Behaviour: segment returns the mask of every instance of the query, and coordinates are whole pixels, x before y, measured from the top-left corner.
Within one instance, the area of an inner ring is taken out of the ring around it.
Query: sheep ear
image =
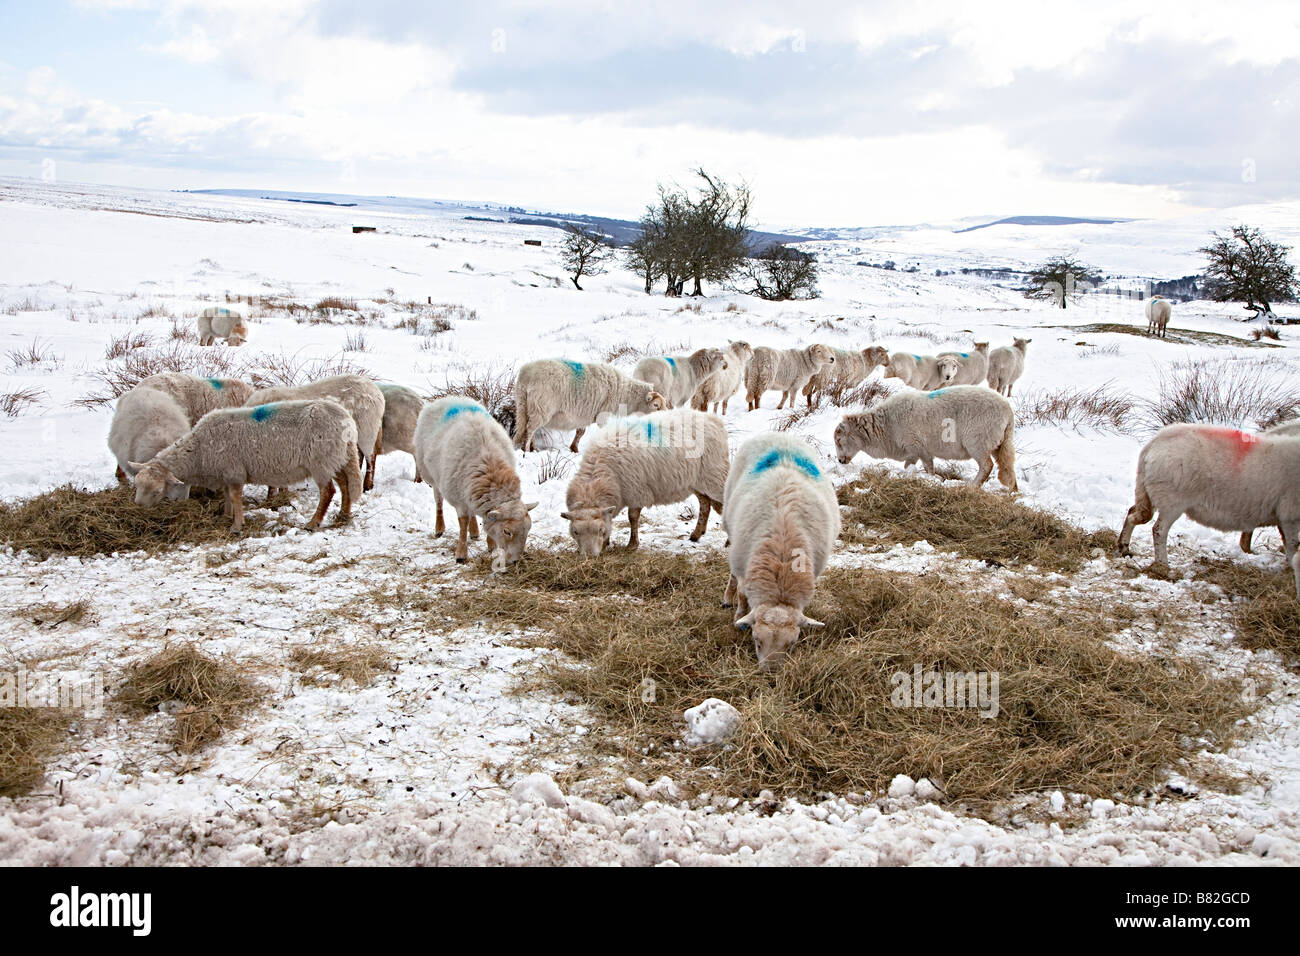
[[[821,628],[825,626],[824,622],[818,621],[801,614],[800,619],[800,625],[805,627],[814,628]]]
[[[609,507],[602,509],[601,514],[608,520],[613,520],[617,515],[621,509],[614,507]]]
[[[530,511],[534,509],[538,506],[539,502],[535,502],[531,503],[525,503],[524,507],[526,511]]]
[[[756,611],[752,610],[742,617],[735,620],[734,624],[736,628],[743,631],[750,629],[755,620]]]
[[[185,482],[181,481],[168,471],[165,480],[169,487],[185,486]]]
[[[567,512],[561,512],[560,517],[565,520],[571,521],[575,519]]]
[[[495,508],[488,511],[485,517],[492,520],[496,520],[500,518],[500,510]]]
[[[128,461],[128,466],[137,472],[145,467],[145,464],[141,463]]]

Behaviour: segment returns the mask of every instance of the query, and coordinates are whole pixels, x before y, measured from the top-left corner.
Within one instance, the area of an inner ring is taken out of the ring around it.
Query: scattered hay
[[[127,707],[143,712],[153,712],[170,705],[176,707],[171,742],[180,753],[193,753],[219,738],[225,730],[235,725],[241,713],[253,704],[257,696],[256,686],[242,675],[238,667],[226,660],[205,656],[191,643],[167,648],[152,657],[132,665],[115,698]]]
[[[1261,347],[1276,348],[1281,346],[1218,333],[1168,327],[1165,337],[1156,337],[1149,334],[1145,325],[1131,325],[1123,323],[1097,323],[1077,326],[1047,326],[1051,328],[1063,328],[1074,333],[1114,333],[1138,336],[1165,343],[1182,345],[1199,344],[1257,348]]]
[[[303,645],[293,648],[290,654],[290,661],[302,671],[301,682],[309,686],[331,686],[337,683],[350,681],[358,687],[364,687],[370,684],[378,674],[390,670],[392,665],[391,657],[386,650],[378,645],[367,643],[357,643],[324,648],[311,645]]]
[[[1195,577],[1220,587],[1232,602],[1237,643],[1253,650],[1271,650],[1277,652],[1289,668],[1300,669],[1300,602],[1297,598],[1292,574],[1287,571],[1281,573],[1265,571],[1250,565],[1222,559],[1201,558],[1196,561]]]
[[[13,612],[15,616],[29,621],[35,626],[53,629],[64,623],[79,625],[93,618],[91,603],[83,599],[68,604],[50,603],[34,605],[22,608]]]
[[[0,541],[41,560],[55,554],[83,556],[140,551],[152,553],[187,545],[231,541],[230,519],[221,515],[219,502],[195,500],[165,501],[148,510],[135,504],[133,490],[123,485],[94,493],[68,485],[17,503],[0,503]],[[257,514],[247,514],[243,536],[266,534],[266,518]]]
[[[1094,548],[1112,551],[1118,536],[1111,530],[1088,533],[1049,513],[1028,507],[1008,496],[966,485],[945,485],[920,476],[902,476],[874,470],[855,482],[839,487],[839,502],[850,510],[844,515],[842,539],[846,544],[900,543],[908,546],[924,539],[936,548],[995,565],[1033,565],[1041,569],[1072,572],[1091,557]]]
[[[71,718],[69,712],[60,708],[0,707],[0,797],[18,797],[28,793],[43,782],[47,761],[66,737]]]

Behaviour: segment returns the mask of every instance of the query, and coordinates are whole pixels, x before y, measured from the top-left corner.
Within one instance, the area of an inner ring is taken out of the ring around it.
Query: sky
[[[1159,218],[1250,203],[1300,198],[1300,3],[1295,0],[1047,3],[1012,0],[827,3],[820,0],[476,0],[472,3],[322,0],[0,0],[0,175],[163,188],[253,188],[476,200],[631,218],[639,216],[661,182],[688,183],[696,166],[751,185],[757,219],[769,226],[869,226],[1017,215]]]

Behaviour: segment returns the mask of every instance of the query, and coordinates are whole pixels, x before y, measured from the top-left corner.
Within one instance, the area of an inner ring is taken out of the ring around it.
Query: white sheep
[[[1013,385],[1023,375],[1027,345],[1033,340],[1026,338],[1014,338],[1012,346],[999,347],[989,354],[988,365],[988,385],[1000,394],[1010,397]]]
[[[136,475],[137,469],[131,462],[146,462],[190,431],[190,423],[181,407],[170,395],[155,389],[138,386],[119,397],[108,436],[108,444],[117,462],[115,476],[119,482],[126,483],[128,478]],[[189,496],[188,485],[168,489],[168,498],[183,500]]]
[[[980,385],[987,379],[989,363],[989,342],[977,342],[971,352],[945,352],[938,355],[937,362],[941,387],[961,385]]]
[[[885,378],[899,378],[905,385],[924,391],[928,391],[941,387],[938,357],[902,352],[896,352],[890,355]]]
[[[1158,295],[1147,300],[1145,304],[1145,314],[1148,321],[1148,334],[1154,334],[1160,337],[1166,337],[1166,327],[1171,318],[1172,312],[1172,305],[1170,301]]]
[[[523,553],[531,524],[529,513],[538,503],[523,503],[514,450],[509,436],[480,403],[464,396],[448,396],[425,405],[419,416],[414,441],[417,470],[434,490],[436,505],[435,537],[445,532],[443,501],[447,500],[456,511],[460,530],[454,556],[459,564],[468,561],[467,536],[478,539],[478,518],[482,516],[489,550],[501,550],[507,563],[514,564]]]
[[[814,592],[816,579],[823,571],[840,530],[840,516],[834,488],[805,443],[787,434],[771,432],[757,435],[741,445],[731,465],[724,491],[723,526],[728,536],[729,579],[722,599],[725,607],[736,606],[735,625],[751,632],[760,667],[766,671],[780,667],[803,627],[818,628],[824,625],[804,614]]]
[[[414,441],[417,422],[424,405],[424,399],[413,389],[398,384],[380,383],[378,387],[384,398],[384,409],[378,454],[384,454],[398,450],[414,455]],[[422,480],[417,467],[415,478],[416,483]]]
[[[220,408],[237,407],[245,404],[254,391],[253,386],[239,379],[202,378],[182,373],[166,372],[152,375],[141,380],[136,387],[153,389],[168,394],[179,404],[186,415],[191,426],[210,411]]]
[[[728,465],[728,443],[725,425],[719,417],[685,407],[642,416],[612,420],[594,435],[566,492],[566,511],[560,516],[570,522],[570,532],[583,556],[597,556],[609,545],[613,520],[623,508],[627,508],[630,526],[629,549],[637,549],[640,514],[643,508],[679,502],[694,494],[699,501],[698,519],[689,540],[696,541],[706,532],[710,509],[721,512]]]
[[[727,357],[721,350],[714,348],[702,348],[687,356],[657,356],[644,358],[636,366],[633,373],[635,379],[647,382],[666,399],[670,407],[682,407],[687,405],[698,387],[727,368]]]
[[[359,449],[366,463],[363,490],[373,489],[376,458],[382,447],[382,426],[385,404],[383,394],[374,382],[362,375],[346,374],[329,377],[301,386],[283,386],[256,390],[245,402],[245,406],[304,399],[331,398],[343,405],[352,415],[356,423]]]
[[[1117,543],[1118,554],[1127,555],[1134,526],[1154,520],[1153,537],[1156,564],[1168,566],[1167,539],[1171,526],[1183,513],[1199,524],[1222,531],[1240,531],[1274,523],[1282,530],[1287,564],[1292,567],[1300,525],[1300,439],[1292,435],[1253,434],[1221,426],[1179,423],[1162,428],[1141,451],[1137,467],[1135,501],[1128,512]],[[1296,575],[1297,593],[1300,597],[1300,570]]]
[[[823,344],[814,344],[806,347],[778,350],[765,347],[757,347],[746,374],[746,384],[748,411],[760,408],[763,394],[769,390],[778,390],[783,393],[777,409],[789,404],[792,409],[797,395],[814,375],[827,366],[833,366],[836,360],[834,350]]]
[[[825,366],[812,376],[801,392],[807,399],[809,407],[813,405],[814,397],[820,397],[821,393],[832,387],[851,388],[859,384],[871,375],[876,367],[888,367],[889,355],[882,346],[872,345],[859,351],[836,348],[831,348],[836,358],[833,365]]]
[[[576,452],[585,429],[608,415],[623,415],[661,411],[667,407],[667,399],[648,383],[629,377],[610,365],[603,363],[583,363],[566,360],[545,359],[528,362],[520,368],[515,385],[516,420],[515,446],[526,451],[534,450],[534,437],[541,428],[577,429],[569,450]]]
[[[199,342],[200,346],[211,346],[219,338],[234,346],[242,345],[247,339],[248,333],[243,314],[239,310],[226,307],[208,307],[201,312],[197,319]]]
[[[978,487],[989,478],[996,460],[999,480],[1008,490],[1015,491],[1014,412],[1008,399],[978,386],[957,386],[926,392],[907,390],[893,394],[863,412],[845,416],[834,432],[837,458],[846,465],[859,450],[875,458],[888,458],[901,461],[906,465],[919,460],[929,474],[934,474],[934,459],[975,460],[980,468],[973,482]]]
[[[255,406],[216,410],[204,416],[189,432],[145,463],[130,463],[136,470],[136,503],[151,508],[168,493],[184,485],[196,484],[225,492],[225,513],[233,519],[232,530],[241,532],[244,521],[242,494],[246,483],[283,487],[311,478],[321,491],[318,507],[307,528],[319,528],[338,485],[342,497],[338,523],[347,520],[361,488],[356,425],[350,413],[335,400],[319,399],[277,402]]]
[[[725,351],[727,365],[723,370],[703,381],[698,387],[692,399],[692,407],[701,411],[710,411],[725,415],[730,399],[743,384],[755,350],[746,342],[738,340],[730,343]]]
[[[1279,424],[1265,430],[1263,434],[1275,437],[1284,436],[1300,436],[1300,419]],[[1248,554],[1253,553],[1252,546],[1253,528],[1242,532],[1239,541],[1241,550]],[[1278,529],[1283,539],[1285,547],[1285,534],[1280,526]]]

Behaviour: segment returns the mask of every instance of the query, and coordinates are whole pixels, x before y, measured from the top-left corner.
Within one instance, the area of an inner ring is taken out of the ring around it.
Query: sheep
[[[217,338],[223,339],[232,346],[242,345],[247,340],[248,332],[241,312],[227,307],[208,307],[201,312],[197,319],[199,342],[201,346],[214,345]]]
[[[424,405],[424,400],[415,390],[396,384],[380,383],[378,387],[384,398],[384,411],[382,421],[380,447],[376,452],[381,455],[396,450],[404,451],[414,455],[414,437],[418,418]],[[419,483],[422,479],[417,467],[414,481]]]
[[[640,514],[643,508],[679,502],[694,493],[699,502],[698,519],[689,540],[698,541],[706,530],[711,509],[720,513],[728,466],[728,445],[726,427],[718,416],[691,409],[679,408],[645,416],[617,419],[607,424],[593,437],[566,492],[566,511],[560,516],[570,522],[570,532],[583,556],[597,556],[609,545],[613,520],[623,508],[627,508],[630,525],[629,550],[637,549]]]
[[[824,569],[841,527],[835,490],[805,443],[787,434],[770,432],[751,437],[736,452],[724,488],[723,527],[728,537],[729,578],[723,597],[723,607],[735,606],[735,627],[751,632],[760,668],[767,671],[778,669],[799,637],[801,627],[819,628],[825,625],[805,615],[817,578]]]
[[[1265,430],[1264,434],[1272,436],[1300,436],[1300,419],[1279,424]],[[1253,553],[1252,546],[1253,528],[1242,532],[1239,540],[1239,544],[1242,551],[1249,554]],[[1285,546],[1285,534],[1279,526],[1278,531],[1282,535]]]
[[[1015,491],[1014,414],[1009,400],[978,386],[956,386],[929,392],[902,391],[889,396],[862,413],[846,415],[833,433],[838,460],[846,465],[859,450],[873,457],[903,461],[906,466],[919,459],[929,474],[934,474],[933,458],[976,460],[980,467],[973,484],[979,487],[987,481],[996,460],[999,480],[1009,491]]]
[[[706,379],[698,386],[692,401],[692,406],[701,411],[711,411],[725,415],[730,399],[743,384],[754,350],[748,343],[739,340],[730,343],[724,351],[727,361],[725,369]]]
[[[793,409],[796,394],[805,386],[811,377],[826,367],[835,363],[835,354],[830,347],[822,344],[815,344],[802,348],[779,350],[762,347],[756,348],[746,374],[748,411],[760,408],[762,395],[768,390],[781,390],[782,396],[777,408],[782,408],[788,403]]]
[[[634,378],[648,383],[667,400],[669,407],[681,407],[687,405],[698,387],[728,367],[726,355],[720,350],[715,348],[698,349],[689,356],[668,356],[643,358],[636,366],[633,373]]]
[[[1183,513],[1199,524],[1222,531],[1239,531],[1273,523],[1282,530],[1287,565],[1295,571],[1296,596],[1300,598],[1300,567],[1295,560],[1300,532],[1300,485],[1294,478],[1300,471],[1300,439],[1293,435],[1252,434],[1221,426],[1179,423],[1162,428],[1141,451],[1137,467],[1135,501],[1128,512],[1117,543],[1118,554],[1130,554],[1130,540],[1135,525],[1148,523],[1154,515],[1153,536],[1156,565],[1168,566],[1167,539],[1170,528]]]
[[[587,427],[609,414],[622,415],[660,411],[667,407],[667,399],[649,383],[629,377],[608,364],[548,359],[528,362],[520,368],[515,385],[516,418],[515,447],[528,451],[534,450],[535,433],[542,428],[577,429],[569,450],[577,452],[579,442]]]
[[[941,387],[961,385],[978,385],[984,382],[988,374],[989,342],[977,342],[971,352],[950,352],[940,353],[937,357],[937,362]]]
[[[802,391],[811,409],[815,395],[820,397],[821,393],[832,387],[849,388],[856,386],[870,376],[876,367],[887,367],[889,359],[887,351],[882,346],[872,345],[859,351],[832,348],[835,358],[834,366],[824,367],[811,377]]]
[[[1145,304],[1145,314],[1148,321],[1148,334],[1154,334],[1158,337],[1166,337],[1166,327],[1171,317],[1172,311],[1172,306],[1171,302],[1158,295],[1147,300]]]
[[[906,385],[927,392],[942,386],[937,357],[912,353],[897,352],[890,355],[885,378],[898,378]]]
[[[444,497],[458,513],[459,535],[455,550],[456,563],[468,561],[467,535],[478,539],[478,518],[482,516],[489,550],[502,551],[507,565],[517,562],[523,552],[531,525],[530,511],[538,504],[522,502],[514,450],[509,436],[482,405],[468,397],[451,395],[427,404],[420,413],[415,430],[414,442],[417,470],[434,490],[436,505],[435,538],[445,532],[443,507]]]
[[[284,487],[308,478],[315,481],[321,493],[317,509],[306,528],[319,529],[338,484],[342,497],[337,524],[350,519],[352,501],[360,494],[361,481],[355,420],[343,406],[330,398],[274,402],[255,406],[214,410],[203,417],[189,432],[145,463],[129,463],[136,470],[135,503],[150,508],[173,490],[190,483],[225,491],[225,513],[232,518],[232,532],[242,532],[244,521],[242,494],[245,483]]]
[[[149,388],[168,394],[179,404],[186,416],[191,427],[208,412],[220,408],[237,407],[245,404],[254,391],[253,386],[239,379],[202,378],[178,372],[164,372],[146,377],[138,383],[137,388]]]
[[[363,490],[371,490],[374,484],[375,460],[382,447],[382,424],[385,406],[383,392],[366,376],[347,374],[329,377],[301,386],[284,386],[256,390],[243,404],[250,406],[298,399],[331,398],[343,405],[352,415],[356,423],[358,435],[358,446],[366,463]]]
[[[988,356],[988,385],[1002,395],[1010,397],[1013,385],[1023,373],[1027,346],[1033,340],[1026,338],[1014,338],[1012,346],[1004,346],[994,350]]]
[[[134,461],[148,461],[187,433],[191,424],[180,405],[169,395],[154,389],[138,386],[124,394],[118,399],[108,437],[108,444],[117,462],[115,474],[118,481],[125,484],[128,478],[136,475],[137,469],[130,463]],[[168,489],[167,497],[177,500],[188,499],[189,489],[186,485]]]

